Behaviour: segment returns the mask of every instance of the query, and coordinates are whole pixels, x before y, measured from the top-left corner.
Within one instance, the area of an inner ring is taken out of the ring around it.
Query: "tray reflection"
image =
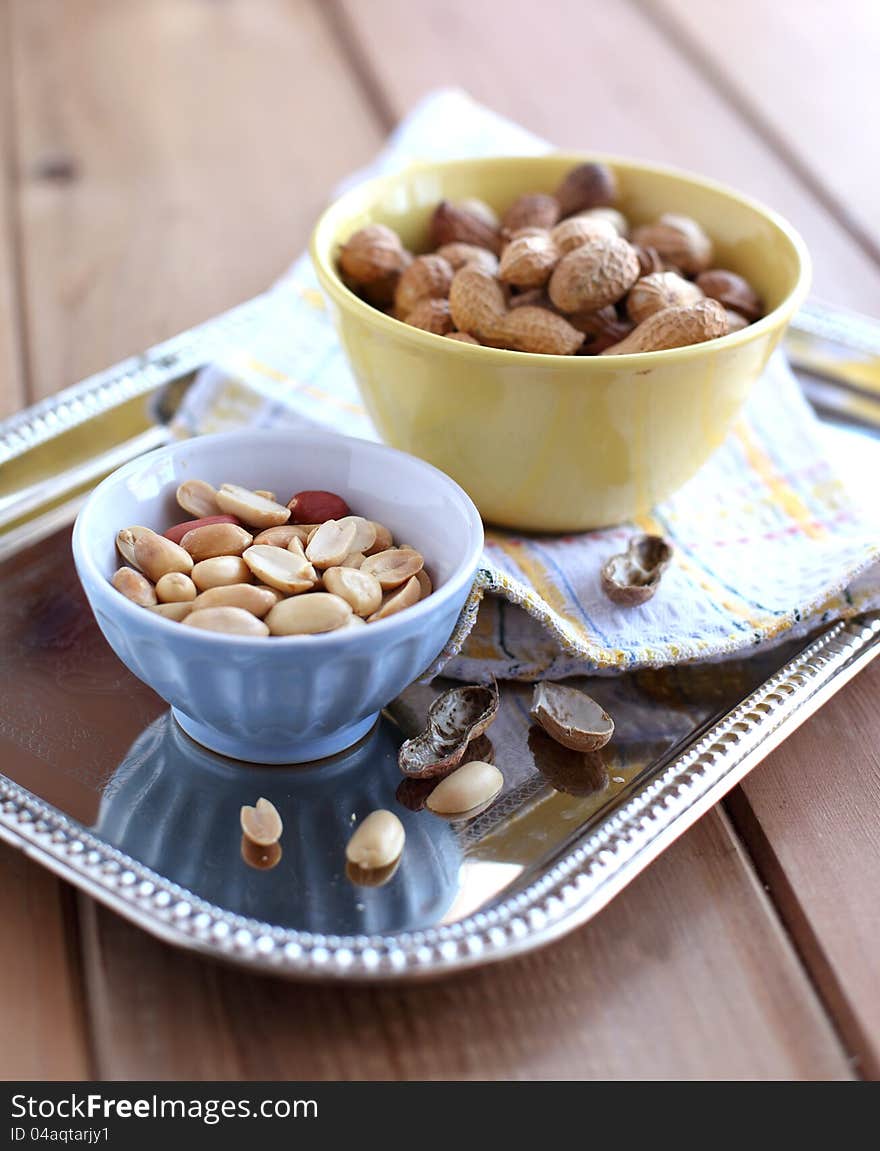
[[[200,897],[241,914],[275,924],[324,933],[382,932],[423,926],[440,920],[456,895],[462,851],[453,828],[426,813],[416,814],[396,806],[393,795],[400,780],[396,754],[402,737],[393,723],[383,718],[359,744],[342,754],[313,765],[263,767],[223,758],[201,747],[184,734],[168,712],[151,724],[136,740],[104,790],[95,831],[107,841]],[[380,887],[356,885],[346,875],[344,849],[355,823],[377,808],[396,809],[406,829],[405,863]],[[242,804],[253,804],[260,795],[272,801],[285,821],[280,856],[271,867],[258,868],[259,856],[244,857],[239,815]]]

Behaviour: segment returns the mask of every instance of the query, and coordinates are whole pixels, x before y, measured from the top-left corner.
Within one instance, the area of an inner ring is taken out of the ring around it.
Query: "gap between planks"
[[[398,117],[391,101],[378,76],[371,67],[369,59],[346,12],[337,0],[314,0],[319,16],[324,20],[329,34],[335,41],[342,59],[348,63],[356,82],[361,88],[366,101],[383,133],[390,133],[398,122]]]
[[[13,73],[14,66],[11,27],[12,20],[7,0],[0,0],[0,52],[5,67],[0,68],[0,199],[0,417],[16,410],[30,401],[27,344],[22,303],[22,273],[20,227],[17,192],[17,170],[15,160],[15,115]]]
[[[714,52],[704,0],[697,6],[687,0],[632,0],[658,29],[728,102],[751,128],[782,161],[793,175],[872,259],[880,267],[880,243],[868,224],[860,221],[858,213],[850,208],[824,173],[811,165],[811,153],[802,154],[782,125],[777,123],[737,80],[735,70],[737,59],[722,55],[720,61]],[[781,14],[764,15],[751,3],[746,9],[736,5],[736,20],[742,26],[750,20],[772,21]],[[850,140],[857,138],[858,126],[852,123]],[[781,32],[786,21],[783,17],[776,29]],[[867,130],[869,139],[873,126]]]
[[[728,823],[766,896],[807,978],[852,1066],[854,1077],[877,1080],[878,1068],[870,1057],[870,1041],[836,976],[833,966],[796,893],[741,786],[737,786],[722,801]]]

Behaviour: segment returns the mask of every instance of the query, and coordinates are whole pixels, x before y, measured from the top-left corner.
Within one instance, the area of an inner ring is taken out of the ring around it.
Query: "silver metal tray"
[[[489,733],[507,783],[494,807],[470,821],[446,822],[422,809],[419,787],[403,782],[396,764],[398,743],[417,728],[441,683],[407,690],[362,742],[342,755],[307,766],[266,768],[226,760],[201,749],[177,728],[163,703],[124,669],[101,638],[76,581],[69,549],[69,525],[87,489],[121,461],[167,439],[166,422],[194,369],[210,358],[218,340],[259,320],[260,299],[8,420],[0,429],[0,700],[0,836],[139,925],[173,944],[291,977],[380,980],[425,977],[501,959],[551,941],[591,917],[880,650],[880,618],[867,616],[748,660],[677,668],[583,681],[618,721],[615,741],[587,759],[559,748],[529,724],[526,686],[503,684],[501,714]],[[401,865],[381,886],[361,886],[346,873],[343,849],[353,821],[380,805],[399,811],[407,828],[407,849]],[[238,809],[261,794],[273,799],[286,819],[280,856],[261,860],[242,850]]]

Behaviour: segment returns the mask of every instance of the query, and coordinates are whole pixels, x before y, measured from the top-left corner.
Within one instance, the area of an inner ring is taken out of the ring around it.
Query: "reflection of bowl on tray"
[[[97,486],[77,519],[73,544],[78,574],[104,636],[127,667],[171,705],[182,727],[197,740],[221,754],[263,763],[298,762],[330,755],[353,744],[369,730],[382,709],[431,664],[447,642],[471,586],[482,550],[482,525],[474,505],[453,481],[426,463],[378,444],[326,434],[261,430],[192,439],[170,445],[127,464]],[[292,493],[305,488],[338,491],[357,513],[380,522],[423,554],[434,585],[433,594],[402,612],[366,626],[317,635],[250,637],[187,628],[130,602],[109,581],[121,561],[114,546],[118,529],[141,524],[161,531],[185,516],[174,506],[177,484],[191,477]]]
[[[313,766],[242,768],[238,763],[213,754],[186,737],[167,711],[138,737],[105,790],[97,825],[98,833],[117,848],[200,897],[236,913],[285,927],[338,934],[412,929],[438,921],[449,907],[457,890],[461,853],[454,832],[441,820],[408,812],[393,800],[400,777],[396,756],[401,737],[386,719],[353,748]],[[356,820],[383,806],[396,812],[404,824],[407,843],[398,869],[382,888],[370,889],[354,885],[346,876],[345,846]],[[285,823],[276,866],[262,872],[242,859],[240,808],[262,796],[275,803]]]
[[[404,324],[363,301],[344,285],[335,269],[339,248],[356,230],[370,223],[388,224],[414,251],[425,251],[428,220],[439,200],[479,197],[501,212],[521,193],[553,190],[567,171],[588,157],[553,154],[535,157],[497,158],[421,164],[353,188],[327,209],[314,231],[311,252],[320,281],[333,306],[341,337],[367,407],[385,440],[442,468],[466,489],[488,521],[515,528],[551,531],[587,529],[624,521],[646,510],[687,481],[721,442],[807,291],[810,261],[800,238],[784,220],[753,201],[708,180],[653,165],[609,159],[620,186],[619,206],[637,225],[668,211],[695,217],[715,241],[718,263],[746,276],[766,302],[768,315],[741,331],[705,343],[664,351],[616,356],[554,356],[523,353],[460,343]]]

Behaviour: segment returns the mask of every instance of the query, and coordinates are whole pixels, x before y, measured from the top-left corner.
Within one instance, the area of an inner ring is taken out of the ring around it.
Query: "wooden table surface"
[[[336,180],[371,157],[387,132],[422,93],[452,83],[563,146],[631,154],[697,169],[774,204],[803,232],[814,254],[816,295],[880,315],[880,151],[876,146],[880,9],[874,0],[615,0],[553,0],[537,5],[498,0],[0,0],[0,407],[8,413],[261,291],[297,253]],[[5,1078],[854,1078],[880,1075],[880,660],[836,697],[590,924],[543,952],[488,970],[414,989],[345,989],[298,986],[205,963],[159,944],[6,847],[0,847],[0,1031],[0,1074]]]

